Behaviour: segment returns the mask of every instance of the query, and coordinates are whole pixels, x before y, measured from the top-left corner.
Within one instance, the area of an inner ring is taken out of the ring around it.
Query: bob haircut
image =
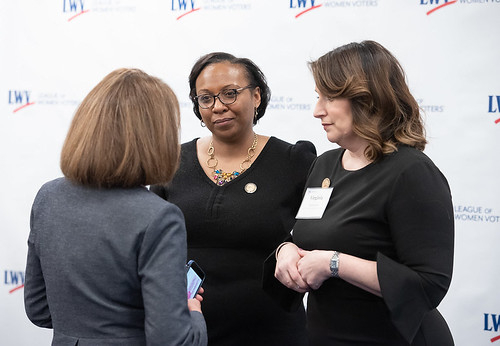
[[[189,76],[190,93],[189,96],[193,104],[193,110],[196,116],[201,120],[201,116],[196,98],[197,94],[196,87],[196,80],[204,68],[212,64],[224,62],[242,66],[244,68],[249,84],[260,89],[261,102],[257,110],[257,116],[254,117],[253,124],[255,125],[259,119],[263,117],[271,97],[271,93],[264,74],[254,62],[247,58],[237,58],[229,53],[219,52],[214,52],[202,56],[194,65]]]
[[[166,184],[171,180],[178,166],[180,151],[179,137],[180,113],[177,98],[169,86],[159,79],[137,69],[128,69],[122,68],[112,72],[93,88],[78,107],[69,129],[61,154],[61,170],[68,179],[76,183],[100,188],[123,187],[127,188],[153,184]]]
[[[353,119],[353,132],[369,142],[365,155],[369,160],[376,161],[383,156],[397,150],[397,146],[401,144],[407,145],[423,151],[427,142],[425,138],[425,132],[418,104],[410,92],[403,69],[395,57],[379,43],[372,41],[364,41],[360,43],[351,43],[332,50],[315,61],[309,63],[317,88],[323,94],[329,98],[345,98],[350,100]]]

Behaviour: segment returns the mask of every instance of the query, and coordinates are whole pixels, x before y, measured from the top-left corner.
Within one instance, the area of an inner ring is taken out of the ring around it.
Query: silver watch
[[[331,276],[334,277],[338,278],[339,276],[339,252],[334,250],[333,255],[330,261],[330,266]]]

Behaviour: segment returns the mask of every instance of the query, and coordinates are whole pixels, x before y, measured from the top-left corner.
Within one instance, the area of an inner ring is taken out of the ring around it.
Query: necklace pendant
[[[217,168],[218,160],[214,156],[215,151],[213,146],[213,142],[211,140],[207,153],[209,156],[206,163],[209,168],[213,169],[213,178],[217,185],[221,186],[232,180],[236,178],[243,173],[247,169],[251,166],[251,159],[255,154],[255,150],[257,146],[258,136],[254,132],[254,140],[251,147],[248,149],[248,153],[247,157],[240,165],[241,171],[234,171],[230,173],[223,172],[222,170]]]
[[[220,169],[216,169],[213,173],[213,178],[215,181],[217,185],[221,186],[234,179],[239,176],[242,172],[234,171],[232,173],[224,172]]]

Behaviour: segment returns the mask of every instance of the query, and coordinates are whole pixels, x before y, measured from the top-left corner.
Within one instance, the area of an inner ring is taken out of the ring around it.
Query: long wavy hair
[[[373,41],[364,41],[360,43],[350,43],[332,50],[315,61],[309,63],[317,88],[321,93],[330,98],[341,97],[350,100],[353,119],[353,132],[369,142],[364,154],[369,160],[376,161],[386,154],[394,152],[401,143],[423,151],[427,142],[425,136],[425,131],[418,103],[410,92],[404,71],[397,59],[386,49],[378,43]]]

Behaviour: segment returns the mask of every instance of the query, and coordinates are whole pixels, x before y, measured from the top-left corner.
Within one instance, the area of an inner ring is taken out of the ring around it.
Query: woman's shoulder
[[[316,158],[316,148],[311,142],[302,140],[298,141],[294,144],[285,141],[271,136],[265,149],[267,160],[272,160],[273,164],[286,165],[289,169],[298,171],[298,174],[302,176],[304,172],[308,172],[309,168]]]
[[[405,181],[417,182],[421,185],[423,181],[443,181],[447,184],[446,178],[439,168],[435,164],[424,152],[409,146],[403,145],[398,147],[398,150],[390,154],[385,156],[377,166],[381,168],[378,170],[386,175],[396,177]]]
[[[196,149],[197,141],[201,139],[198,137],[189,141],[182,143],[181,147],[181,151],[183,152],[188,151],[196,151]]]
[[[295,152],[300,153],[304,153],[307,155],[312,155],[316,156],[317,152],[315,147],[313,143],[309,141],[305,140],[298,140],[294,145],[288,142],[273,136],[271,136],[268,143],[276,148],[281,150]]]
[[[391,166],[398,167],[401,169],[407,169],[412,167],[421,166],[430,166],[435,167],[433,161],[422,151],[410,146],[402,145],[398,146],[397,150],[392,153],[385,156],[383,161],[387,161]]]
[[[42,186],[40,190],[52,190],[62,188],[70,188],[78,186],[70,182],[67,178],[63,177],[59,177],[52,180],[45,182]]]
[[[137,231],[142,233],[141,229],[145,231],[151,228],[164,224],[164,222],[171,223],[181,223],[185,221],[182,213],[178,206],[170,202],[165,200],[145,187],[139,187],[130,189],[111,189],[107,192],[113,195],[108,195],[109,204],[112,200],[115,206],[110,206],[108,212],[112,212],[113,215],[120,216],[122,220],[126,220],[130,224],[137,224],[144,225],[144,227],[138,227]]]
[[[195,138],[190,141],[183,143],[181,146],[180,167],[178,168],[182,171],[186,166],[191,167],[194,163],[195,159],[194,161],[193,157],[197,156],[197,150],[198,142],[205,139],[199,138]]]
[[[54,179],[43,184],[38,191],[36,196],[35,201],[36,202],[42,199],[46,196],[57,194],[65,194],[70,193],[69,190],[78,188],[78,186],[72,183],[64,177],[60,177],[55,179]]]

